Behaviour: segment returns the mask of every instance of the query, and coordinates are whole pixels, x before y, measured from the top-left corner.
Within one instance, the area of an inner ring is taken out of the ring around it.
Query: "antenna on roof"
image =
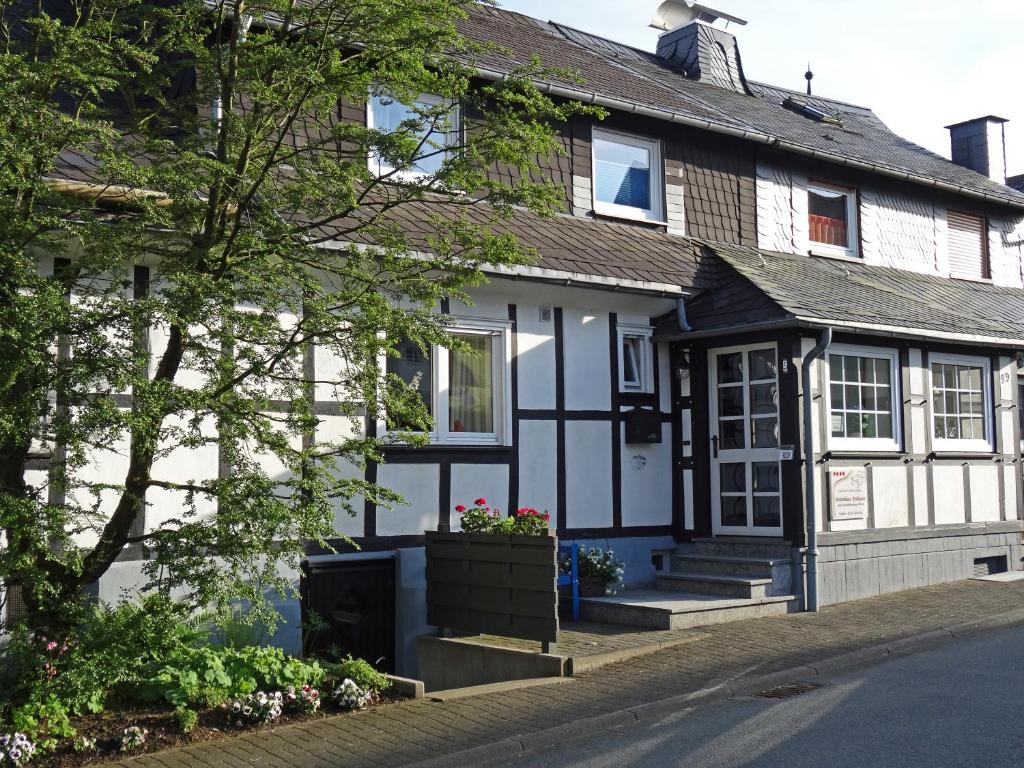
[[[814,74],[811,70],[809,62],[808,61],[807,70],[804,76],[807,81],[807,95],[812,95],[812,87],[811,82],[814,76]]]
[[[658,8],[650,24],[651,27],[667,32],[681,27],[694,21],[700,21],[711,24],[720,19],[740,25],[746,25],[746,21],[740,18],[724,12],[716,10],[692,0],[665,0]]]

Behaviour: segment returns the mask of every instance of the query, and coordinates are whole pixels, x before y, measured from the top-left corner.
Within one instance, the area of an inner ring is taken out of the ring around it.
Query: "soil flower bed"
[[[77,625],[55,638],[17,627],[0,651],[0,768],[87,765],[307,719],[350,712],[390,701],[390,680],[365,661],[348,657],[333,661],[300,658],[259,642],[247,625],[234,626],[222,616],[218,625],[202,621],[185,607],[159,595],[133,603],[94,606]]]

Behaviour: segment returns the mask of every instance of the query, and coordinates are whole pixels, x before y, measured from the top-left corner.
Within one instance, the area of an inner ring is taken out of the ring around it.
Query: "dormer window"
[[[810,185],[808,189],[808,212],[811,253],[820,255],[857,257],[857,195],[855,190],[821,185]]]
[[[402,104],[386,96],[374,96],[368,101],[367,118],[368,127],[390,135],[404,131],[420,139],[420,145],[414,157],[415,163],[409,167],[398,169],[391,158],[386,158],[377,153],[370,154],[369,169],[377,176],[392,176],[398,179],[415,181],[438,173],[450,151],[448,148],[457,144],[460,131],[459,111],[453,108],[438,115],[437,110],[447,102],[439,96],[424,93],[412,106]]]
[[[660,142],[636,136],[595,129],[593,133],[594,209],[596,213],[617,217],[657,222],[663,222],[663,181],[664,175]]]

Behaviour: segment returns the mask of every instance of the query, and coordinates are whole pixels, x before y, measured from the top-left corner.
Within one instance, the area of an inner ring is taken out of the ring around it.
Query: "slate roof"
[[[855,328],[905,336],[931,336],[1024,345],[1024,291],[982,282],[952,279],[885,267],[818,257],[783,254],[742,246],[704,243],[704,260],[718,259],[734,272],[727,277],[718,272],[714,287],[688,303],[688,318],[696,331],[721,330],[731,326],[761,323],[787,322]]]
[[[701,266],[703,256],[698,241],[634,225],[560,214],[545,219],[524,210],[515,210],[508,219],[494,217],[492,209],[484,205],[454,206],[447,204],[409,202],[391,209],[386,216],[400,227],[414,249],[429,251],[432,236],[439,235],[436,219],[455,220],[464,217],[476,225],[486,225],[493,234],[513,233],[520,245],[533,251],[535,259],[522,273],[529,274],[532,268],[557,272],[560,278],[585,280],[595,277],[620,286],[655,291],[682,293],[711,287],[720,276]],[[346,238],[368,244],[372,243],[372,235],[364,230]],[[332,237],[331,228],[322,228],[319,233],[322,237]]]
[[[552,22],[546,22],[506,10],[480,6],[461,25],[468,38],[504,47],[504,52],[490,52],[473,59],[473,65],[501,73],[529,63],[535,55],[546,65],[576,71],[585,81],[581,83],[568,78],[551,77],[550,84],[617,102],[627,111],[634,105],[662,112],[667,120],[674,116],[706,122],[709,130],[752,133],[777,139],[805,153],[840,162],[846,160],[878,168],[926,184],[937,182],[1024,209],[1024,194],[960,166],[891,132],[871,110],[820,97],[809,99],[812,104],[841,117],[842,127],[819,123],[780,106],[787,95],[806,96],[787,89],[750,82],[753,97],[688,78],[654,54]]]
[[[1007,186],[1017,190],[1017,191],[1024,192],[1024,174],[1017,175],[1007,178]]]

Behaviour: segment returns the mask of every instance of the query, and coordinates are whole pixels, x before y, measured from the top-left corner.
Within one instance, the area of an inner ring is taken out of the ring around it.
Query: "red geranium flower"
[[[551,521],[550,520],[550,514],[546,511],[543,515],[543,519],[547,522]]]
[[[481,497],[482,498],[478,498],[473,502],[477,506],[485,506],[487,503],[486,499]]]
[[[465,505],[460,504],[455,506],[455,510],[457,513],[461,513],[465,512],[466,508]]]

